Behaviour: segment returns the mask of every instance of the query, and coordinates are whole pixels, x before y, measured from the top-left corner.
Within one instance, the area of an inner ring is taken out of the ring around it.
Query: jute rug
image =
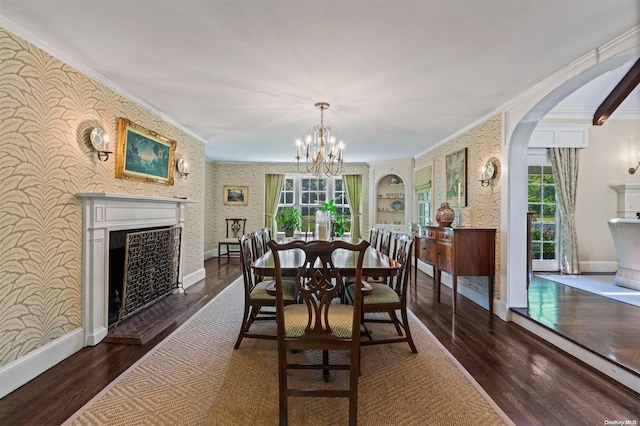
[[[244,339],[240,349],[232,350],[241,322],[243,298],[241,280],[237,280],[186,323],[129,369],[69,419],[66,425],[274,425],[278,423],[277,367],[276,341]],[[411,318],[411,328],[419,354],[412,354],[407,344],[370,346],[362,348],[362,373],[359,386],[358,423],[364,425],[486,425],[513,424],[454,358],[449,354],[420,322]],[[293,425],[338,425],[348,423],[348,401],[341,398],[291,398],[289,404],[289,423]],[[346,381],[346,372],[333,372],[329,383],[322,382],[321,372],[301,371],[299,377],[292,378],[314,386],[337,386]],[[386,332],[395,333],[391,325],[372,324],[373,334],[382,337]],[[275,329],[274,322],[264,321],[258,326]],[[315,355],[304,352],[295,356],[303,357]]]

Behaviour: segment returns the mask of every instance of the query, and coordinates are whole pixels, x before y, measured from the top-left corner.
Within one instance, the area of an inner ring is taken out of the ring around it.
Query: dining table
[[[372,277],[385,277],[397,275],[401,265],[397,262],[375,248],[370,246],[366,250],[363,261],[363,276]],[[356,277],[356,271],[357,253],[355,252],[343,249],[337,249],[332,258],[334,266],[343,277]],[[297,268],[303,265],[304,259],[304,252],[300,249],[293,249],[280,252],[280,263],[283,276],[295,276],[297,272]],[[269,250],[251,264],[255,274],[261,276],[275,276],[275,264],[272,252],[273,251]],[[302,238],[291,237],[280,240],[281,243],[288,242],[295,240],[306,240]],[[360,240],[340,238],[356,245]]]

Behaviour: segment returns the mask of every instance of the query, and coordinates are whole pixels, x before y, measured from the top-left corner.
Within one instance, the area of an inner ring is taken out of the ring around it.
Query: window
[[[351,213],[347,202],[346,193],[343,182],[341,178],[325,178],[307,177],[287,176],[284,181],[278,207],[291,206],[297,207],[301,213],[303,220],[302,231],[313,231],[315,220],[315,212],[321,207],[323,203],[333,199],[337,209],[337,214],[350,217]],[[350,229],[349,222],[347,219],[346,226],[346,232]]]
[[[558,270],[558,224],[556,200],[556,189],[552,173],[551,166],[528,166],[528,212],[533,213],[532,224],[532,257],[534,264],[534,270],[543,271],[553,271]]]
[[[418,222],[421,227],[424,227],[431,224],[431,211],[430,192],[417,192],[418,204]]]

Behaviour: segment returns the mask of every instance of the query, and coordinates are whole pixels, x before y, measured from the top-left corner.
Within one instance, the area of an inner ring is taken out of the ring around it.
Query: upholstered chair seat
[[[353,311],[353,307],[348,305],[332,304],[328,310],[328,320],[332,333],[336,338],[343,339],[347,339],[351,338],[352,331]],[[286,338],[298,338],[304,336],[309,314],[306,305],[302,304],[288,305],[284,307],[285,329]]]

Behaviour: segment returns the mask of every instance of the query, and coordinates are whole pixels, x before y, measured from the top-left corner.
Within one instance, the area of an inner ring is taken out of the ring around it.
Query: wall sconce
[[[189,171],[189,165],[183,158],[179,158],[176,162],[176,168],[182,179],[187,179],[190,172]]]
[[[90,133],[90,140],[93,147],[97,152],[97,156],[99,160],[103,161],[107,161],[109,156],[113,152],[109,150],[109,135],[101,128],[93,128]]]
[[[497,159],[491,158],[486,164],[482,166],[481,171],[481,177],[480,181],[483,188],[492,184],[497,175],[497,171],[499,164]]]
[[[640,153],[639,151],[638,156],[639,160],[638,165],[635,166],[635,168],[632,167],[628,169],[629,174],[635,174],[638,169],[639,167],[640,169]]]

